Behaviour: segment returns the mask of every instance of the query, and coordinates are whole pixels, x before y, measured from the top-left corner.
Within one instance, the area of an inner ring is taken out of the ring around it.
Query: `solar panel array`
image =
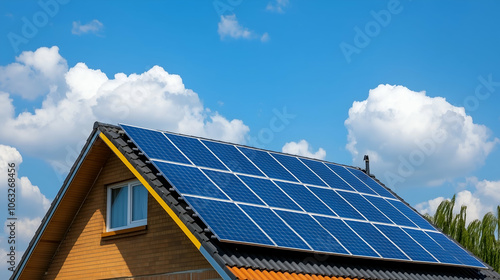
[[[429,223],[390,192],[360,170],[330,163],[225,143],[125,125],[120,125],[126,133],[198,215],[220,241],[340,255],[486,268],[484,264],[437,230]]]

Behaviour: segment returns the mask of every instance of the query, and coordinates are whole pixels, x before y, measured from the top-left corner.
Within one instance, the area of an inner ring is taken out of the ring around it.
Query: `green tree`
[[[467,225],[466,221],[467,213],[467,206],[461,206],[459,214],[454,215],[453,210],[455,206],[455,196],[450,200],[444,200],[438,207],[434,216],[425,215],[430,220],[446,234],[458,241],[464,247],[483,260],[497,271],[500,271],[500,205],[497,206],[496,213],[489,212],[484,216],[482,220],[474,220]]]

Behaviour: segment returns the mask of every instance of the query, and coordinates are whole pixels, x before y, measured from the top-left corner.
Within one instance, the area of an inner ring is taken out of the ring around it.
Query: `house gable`
[[[61,243],[58,250],[48,268],[45,279],[102,279],[137,276],[160,275],[176,272],[191,271],[199,272],[204,270],[209,278],[213,278],[216,273],[211,266],[192,243],[150,194],[148,198],[148,221],[146,229],[141,228],[136,231],[129,231],[122,234],[107,236],[105,232],[106,202],[106,190],[108,185],[136,178],[113,153],[107,160],[82,206],[69,229],[65,239]]]
[[[210,279],[221,278],[212,266],[217,265],[216,269],[221,269],[206,253],[200,243],[151,186],[150,178],[146,179],[130,163],[110,140],[107,128],[96,123],[93,131],[42,222],[11,279],[120,279],[125,276],[127,280],[133,275],[143,275],[139,279],[148,279],[154,275],[155,279],[174,279],[178,276],[201,279]],[[136,178],[148,189],[148,225],[146,229],[113,236],[105,234],[106,196],[106,185]],[[106,132],[108,136],[103,135],[102,131]]]

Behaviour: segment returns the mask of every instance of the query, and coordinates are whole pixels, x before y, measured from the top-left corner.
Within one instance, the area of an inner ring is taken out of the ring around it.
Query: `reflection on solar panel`
[[[170,184],[185,200],[220,241],[348,256],[487,268],[484,264],[436,229],[421,216],[393,195],[390,191],[360,170],[331,163],[186,136],[123,125],[123,130],[156,167]]]

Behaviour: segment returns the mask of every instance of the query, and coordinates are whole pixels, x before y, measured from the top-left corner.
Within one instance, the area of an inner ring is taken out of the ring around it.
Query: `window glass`
[[[111,205],[110,209],[111,211],[110,228],[115,228],[125,226],[127,225],[127,215],[128,193],[128,187],[122,187],[120,188],[115,188],[111,189]]]
[[[146,188],[137,181],[133,181],[108,187],[107,192],[107,216],[106,227],[107,231],[114,231],[134,227],[145,225],[147,224],[147,204],[148,192]]]
[[[132,195],[132,221],[136,221],[140,220],[148,218],[147,217],[147,191],[145,187],[141,185],[135,185],[137,186],[133,186]]]

